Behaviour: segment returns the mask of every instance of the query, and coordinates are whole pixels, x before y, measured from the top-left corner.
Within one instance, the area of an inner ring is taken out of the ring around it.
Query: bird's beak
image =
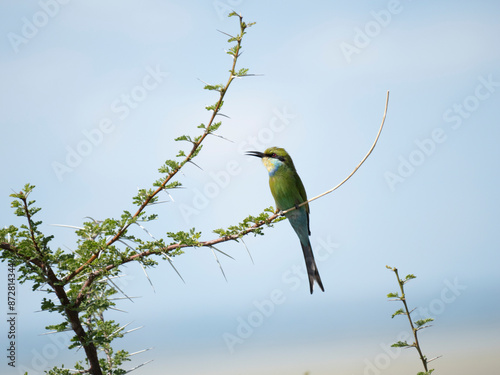
[[[261,158],[262,158],[266,155],[264,153],[257,151],[249,151],[245,153],[247,154],[245,155],[253,156]]]

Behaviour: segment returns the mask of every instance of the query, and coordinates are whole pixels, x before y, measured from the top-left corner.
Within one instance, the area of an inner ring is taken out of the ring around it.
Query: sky
[[[116,341],[116,348],[133,352],[153,348],[132,357],[125,370],[151,360],[133,374],[343,374],[347,375],[410,374],[423,370],[416,351],[391,348],[392,342],[408,339],[408,322],[402,317],[390,318],[399,302],[387,302],[386,293],[398,291],[395,275],[385,265],[397,267],[401,275],[413,274],[418,277],[406,285],[406,296],[415,318],[434,318],[433,326],[420,332],[420,344],[428,358],[443,356],[431,363],[436,374],[491,373],[500,366],[499,279],[499,181],[500,50],[498,46],[500,4],[496,1],[376,1],[334,2],[217,0],[213,1],[79,1],[45,0],[13,3],[0,2],[0,95],[1,149],[0,225],[22,224],[10,207],[10,194],[29,182],[37,186],[32,195],[41,209],[42,231],[55,236],[51,247],[74,251],[77,241],[73,230],[53,224],[80,226],[89,217],[101,220],[133,209],[132,198],[139,188],[149,188],[159,175],[157,170],[165,160],[174,158],[181,145],[172,140],[181,134],[199,135],[198,125],[210,119],[205,107],[218,100],[214,93],[202,89],[205,83],[226,83],[231,62],[226,36],[216,30],[233,34],[238,31],[237,19],[225,17],[231,8],[243,14],[245,21],[257,23],[246,32],[239,67],[260,75],[234,80],[225,99],[223,124],[217,133],[231,141],[209,136],[196,162],[202,169],[187,164],[179,178],[185,187],[161,196],[166,202],[147,211],[160,216],[146,228],[156,237],[195,227],[206,240],[217,237],[211,230],[231,225],[274,204],[266,171],[258,159],[245,156],[243,151],[279,146],[288,150],[311,198],[342,182],[369,150],[382,120],[387,90],[391,93],[385,126],[375,150],[353,177],[337,191],[310,203],[311,242],[325,290],[310,294],[298,238],[285,220],[266,230],[264,236],[244,238],[253,262],[242,243],[222,243],[219,248],[235,259],[218,254],[227,282],[209,248],[191,249],[172,260],[185,281],[164,261],[148,271],[154,290],[138,264],[129,263],[117,285],[129,295],[141,298],[121,301],[107,316],[133,328],[143,327]],[[60,322],[57,316],[39,312],[43,292],[32,293],[30,284],[17,285],[17,368],[10,368],[4,355],[0,360],[2,374],[38,374],[61,363],[71,368],[84,354],[66,349],[69,335],[43,335],[45,325]],[[7,265],[1,264],[1,306],[7,299]],[[7,308],[2,306],[1,343],[7,347]]]

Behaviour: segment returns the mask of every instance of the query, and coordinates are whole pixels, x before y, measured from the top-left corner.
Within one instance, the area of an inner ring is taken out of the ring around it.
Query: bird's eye
[[[273,158],[277,158],[277,155],[278,154],[274,153],[271,155]]]

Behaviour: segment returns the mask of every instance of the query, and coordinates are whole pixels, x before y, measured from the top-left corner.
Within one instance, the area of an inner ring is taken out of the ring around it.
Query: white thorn
[[[227,283],[227,278],[224,272],[220,262],[219,261],[216,254],[215,255],[214,247],[212,246],[210,246],[210,250],[211,249],[213,254],[215,258],[226,281]]]

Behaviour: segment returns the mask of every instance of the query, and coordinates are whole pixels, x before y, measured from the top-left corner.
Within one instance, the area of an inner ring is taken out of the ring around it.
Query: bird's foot
[[[284,216],[284,214],[283,210],[278,210],[276,213],[280,216]]]

